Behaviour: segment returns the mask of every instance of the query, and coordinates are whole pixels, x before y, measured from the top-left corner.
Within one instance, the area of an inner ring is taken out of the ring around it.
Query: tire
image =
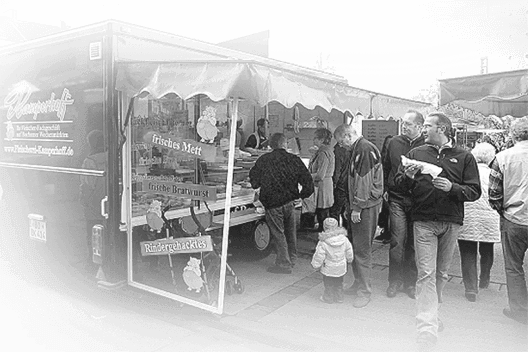
[[[234,245],[234,251],[233,255],[242,259],[249,261],[257,261],[269,256],[272,250],[271,233],[267,224],[264,220],[261,219],[255,222],[241,226],[238,232],[236,242]]]

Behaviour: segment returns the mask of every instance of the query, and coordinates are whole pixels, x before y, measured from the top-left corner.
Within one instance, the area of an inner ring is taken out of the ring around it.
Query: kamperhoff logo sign
[[[55,112],[57,117],[60,121],[63,121],[65,116],[67,106],[72,105],[74,101],[68,89],[64,88],[60,98],[57,99],[55,93],[51,93],[50,99],[43,101],[38,100],[34,102],[29,102],[32,94],[32,87],[27,83],[21,83],[12,92],[8,94],[4,100],[4,107],[8,108],[7,115],[7,119],[10,120],[14,117],[18,119],[25,115],[33,115],[33,120],[37,120],[38,114],[45,114]]]

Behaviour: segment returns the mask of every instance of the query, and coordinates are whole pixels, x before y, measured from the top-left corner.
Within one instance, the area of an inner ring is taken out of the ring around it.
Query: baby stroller
[[[191,216],[184,217],[179,219],[180,225],[184,232],[191,236],[200,236],[205,235],[207,229],[213,225],[213,213],[205,201],[203,202],[207,209],[207,213],[196,214],[193,205],[189,206]],[[202,265],[205,265],[204,262],[208,262],[212,264],[208,269],[202,268],[207,293],[209,289],[206,279],[216,272],[219,268],[221,248],[219,252],[213,238],[213,251],[206,253],[201,253]],[[227,275],[225,285],[225,294],[232,295],[233,293],[242,294],[244,291],[244,285],[229,264],[226,264],[226,271]],[[222,228],[221,226],[217,225],[216,227]],[[227,279],[231,277],[231,281]]]
[[[206,202],[203,202],[207,208],[207,212],[196,214],[193,203],[189,208],[191,214],[174,220],[168,220],[165,214],[172,208],[170,201],[163,209],[159,208],[161,216],[158,216],[152,212],[147,212],[147,223],[151,227],[151,231],[155,231],[160,234],[165,234],[165,239],[174,238],[204,236],[208,227],[221,228],[221,226],[213,224],[213,214]],[[186,284],[188,279],[193,279],[196,284],[189,284],[189,290],[193,287],[197,289],[203,287],[205,292],[205,298],[207,303],[214,306],[216,302],[211,293],[218,284],[219,277],[218,272],[221,260],[220,254],[221,250],[215,242],[213,230],[209,233],[211,236],[212,251],[208,252],[202,252],[189,254],[189,260],[188,265],[193,262],[196,267],[193,275],[190,270],[186,273],[184,268],[183,274],[183,278]],[[229,295],[236,293],[240,294],[244,292],[244,285],[232,268],[228,264],[226,268],[227,272],[224,292]],[[177,272],[180,272],[176,268],[178,263],[183,259],[180,254],[174,259],[175,254],[167,254],[172,282],[176,294],[181,295],[178,290]]]

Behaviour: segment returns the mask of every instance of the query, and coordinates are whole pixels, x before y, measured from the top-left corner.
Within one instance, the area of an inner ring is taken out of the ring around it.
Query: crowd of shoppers
[[[254,188],[260,188],[261,200],[267,209],[266,218],[277,247],[276,264],[267,270],[274,273],[291,273],[296,257],[296,231],[293,217],[294,199],[309,197],[317,187],[317,217],[320,234],[311,265],[323,273],[325,290],[320,299],[326,303],[343,303],[343,293],[354,295],[353,306],[359,309],[369,304],[371,296],[372,245],[383,200],[388,201],[390,239],[389,262],[389,283],[386,293],[391,298],[401,291],[416,300],[417,343],[420,350],[431,350],[444,326],[439,318],[439,308],[457,243],[460,251],[465,295],[470,302],[476,301],[478,290],[489,287],[494,245],[501,238],[506,270],[509,307],[502,312],[510,318],[527,325],[527,307],[528,297],[523,264],[528,245],[528,161],[528,118],[520,118],[511,126],[514,146],[495,155],[495,148],[487,143],[477,144],[471,152],[456,145],[451,121],[444,113],[434,112],[424,117],[419,111],[409,110],[402,119],[401,134],[389,139],[383,157],[376,146],[358,134],[352,125],[342,124],[334,130],[335,146],[331,149],[331,131],[319,128],[313,137],[316,150],[307,169],[298,156],[286,152],[286,140],[283,134],[274,134],[269,141],[273,151],[259,158],[249,175]],[[354,279],[350,287],[343,289],[343,278],[350,260]],[[480,255],[480,276],[477,280],[477,251]]]

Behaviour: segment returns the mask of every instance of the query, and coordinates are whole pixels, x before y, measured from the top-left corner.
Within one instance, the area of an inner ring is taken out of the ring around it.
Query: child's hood
[[[338,228],[331,231],[327,231],[319,233],[319,240],[325,242],[331,246],[340,246],[344,244],[347,240],[347,233],[346,229],[342,228]]]

